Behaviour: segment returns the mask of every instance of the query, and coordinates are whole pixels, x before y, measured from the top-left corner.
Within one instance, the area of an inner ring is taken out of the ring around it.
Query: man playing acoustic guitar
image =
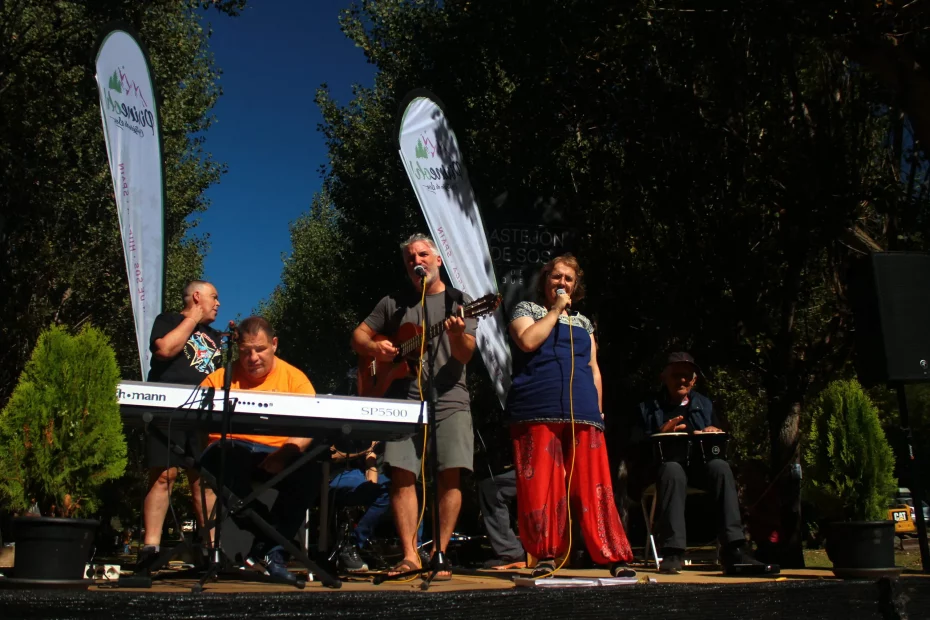
[[[383,297],[368,317],[354,331],[350,346],[362,357],[372,357],[377,362],[389,363],[412,347],[402,345],[403,334],[414,329],[410,324],[421,325],[423,320],[421,301],[422,277],[416,272],[425,273],[425,301],[432,324],[442,321],[442,326],[428,342],[418,382],[416,358],[409,365],[412,372],[393,382],[383,395],[389,398],[426,400],[428,357],[435,354],[434,375],[438,397],[436,408],[440,532],[438,542],[434,532],[434,554],[437,542],[445,553],[461,507],[460,469],[473,470],[473,435],[469,396],[465,378],[465,367],[475,351],[477,319],[452,316],[454,305],[472,302],[464,293],[441,282],[439,271],[442,261],[435,243],[426,235],[414,234],[401,245],[402,256],[412,288]],[[419,513],[415,484],[421,468],[423,437],[419,434],[406,439],[385,444],[384,461],[391,469],[391,502],[397,529],[403,545],[404,557],[388,574],[394,574],[415,570],[421,566],[415,538]],[[360,372],[360,393],[366,394],[365,383],[371,378],[364,368]],[[449,573],[439,573],[435,579],[450,579]],[[414,357],[418,356],[420,347],[414,346]]]

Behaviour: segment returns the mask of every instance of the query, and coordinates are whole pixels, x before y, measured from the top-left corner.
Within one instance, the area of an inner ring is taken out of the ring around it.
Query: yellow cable
[[[568,521],[568,536],[569,538],[568,547],[561,563],[552,571],[540,578],[548,578],[554,576],[565,564],[570,556],[572,547],[572,527],[570,491],[575,463],[575,452],[576,448],[575,433],[575,427],[573,403],[573,384],[575,368],[574,353],[573,325],[570,312],[568,318],[571,349],[571,364],[569,397],[570,403],[570,416],[572,435],[572,450],[571,463],[567,485],[566,506]]]
[[[425,352],[425,347],[427,334],[425,301],[426,285],[426,281],[424,277],[422,288],[421,303],[423,310],[421,317],[421,328],[422,330],[420,351],[418,359],[418,369],[417,378],[418,390],[421,402],[424,402],[422,387],[422,379],[423,359]],[[427,439],[429,427],[427,423],[424,427],[423,446],[421,452],[421,470],[420,474],[422,494],[421,508],[416,528],[414,534],[414,548],[418,549],[416,542],[416,537],[422,523],[425,514],[426,496],[425,466],[427,446]],[[435,539],[437,534],[434,533],[433,538]]]

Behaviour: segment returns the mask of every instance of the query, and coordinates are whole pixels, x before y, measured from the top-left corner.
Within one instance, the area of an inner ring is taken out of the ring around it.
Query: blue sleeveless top
[[[506,406],[508,421],[512,423],[541,422],[571,422],[571,406],[573,406],[575,423],[591,424],[603,430],[604,426],[599,410],[597,393],[590,364],[592,350],[590,335],[594,329],[587,317],[579,314],[573,314],[569,328],[569,317],[563,314],[542,345],[535,351],[527,354],[514,345],[514,370]],[[513,320],[528,315],[535,320],[541,319],[548,311],[542,306],[529,302],[520,302],[512,314]],[[573,354],[574,358],[574,379],[571,401],[569,395]]]

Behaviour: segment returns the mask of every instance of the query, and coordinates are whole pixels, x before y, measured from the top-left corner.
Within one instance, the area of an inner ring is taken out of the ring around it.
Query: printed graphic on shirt
[[[184,348],[184,354],[190,362],[190,366],[195,368],[198,371],[205,374],[210,374],[216,369],[214,360],[221,354],[218,346],[210,336],[199,331],[192,334]]]

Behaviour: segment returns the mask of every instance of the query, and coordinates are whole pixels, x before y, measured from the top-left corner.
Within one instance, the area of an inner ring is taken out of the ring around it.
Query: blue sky
[[[215,30],[210,44],[217,66],[224,71],[220,81],[224,92],[214,110],[217,121],[207,133],[205,150],[228,165],[228,173],[206,193],[213,203],[201,217],[197,232],[210,234],[210,249],[205,261],[205,278],[216,285],[222,302],[215,326],[220,328],[239,315],[244,318],[279,284],[283,253],[290,251],[289,224],[308,208],[315,192],[320,188],[319,165],[327,163],[326,145],[316,126],[322,119],[313,100],[317,88],[325,81],[336,100],[345,105],[351,98],[351,84],[372,85],[376,69],[366,62],[363,52],[340,32],[337,18],[340,10],[349,6],[351,0],[258,0],[238,18],[231,19],[212,11],[205,14]]]

